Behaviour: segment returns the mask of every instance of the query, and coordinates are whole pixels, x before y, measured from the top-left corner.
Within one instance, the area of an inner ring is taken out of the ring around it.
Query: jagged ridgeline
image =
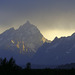
[[[28,53],[35,53],[39,47],[43,45],[43,43],[44,43],[49,41],[43,37],[45,36],[43,36],[35,25],[29,23],[31,22],[27,21],[24,25],[22,25],[17,29],[16,30],[13,28],[11,28],[7,30],[0,35],[0,50],[11,50],[16,52],[16,51],[23,54]]]

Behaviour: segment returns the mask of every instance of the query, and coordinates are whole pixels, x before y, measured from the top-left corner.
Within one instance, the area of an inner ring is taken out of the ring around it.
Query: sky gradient
[[[37,26],[42,34],[47,38],[47,39],[52,40],[57,36],[58,37],[64,36],[68,36],[75,32],[75,0],[0,0],[0,33],[1,33],[7,29],[11,27],[13,27],[17,28],[21,25],[23,24],[28,20],[33,24]]]

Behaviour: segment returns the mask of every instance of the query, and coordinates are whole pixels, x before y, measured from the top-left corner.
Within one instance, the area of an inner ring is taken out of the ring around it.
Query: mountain
[[[23,65],[28,62],[30,62],[35,65],[58,65],[65,64],[74,63],[75,61],[75,34],[74,32],[71,36],[58,38],[59,37],[54,37],[56,38],[52,41],[50,41],[45,38],[44,37],[40,32],[36,26],[32,24],[28,21],[23,25],[22,25],[17,29],[11,28],[7,30],[1,34],[0,35],[0,57],[4,58],[5,56],[8,59],[10,59],[10,57],[13,57],[16,61],[17,64],[22,64],[20,65],[24,64]]]
[[[48,40],[43,37],[45,36],[43,36],[35,25],[29,23],[31,22],[27,21],[24,25],[22,25],[17,29],[16,30],[13,28],[11,28],[7,30],[1,34],[0,35],[0,57],[7,57],[8,58],[13,57],[19,62],[23,62],[25,60],[29,60],[32,55],[36,53],[37,49],[41,46],[46,42],[48,42]]]
[[[75,61],[75,33],[71,35],[72,36],[57,38],[57,37],[50,43],[44,43],[38,50],[36,54],[35,52],[34,58],[31,60],[33,60],[32,63],[40,64],[53,65],[58,65],[70,63],[74,63]]]
[[[71,63],[71,64],[60,65],[56,68],[61,69],[75,69],[75,63]]]

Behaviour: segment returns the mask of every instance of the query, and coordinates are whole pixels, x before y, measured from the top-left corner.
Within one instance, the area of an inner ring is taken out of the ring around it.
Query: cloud
[[[42,31],[48,30],[52,30],[56,29],[63,30],[75,29],[75,21],[74,23],[75,17],[74,15],[75,11],[75,0],[0,0],[0,26],[7,27],[16,26],[14,27],[20,26],[20,25],[25,23],[27,21],[25,20],[30,20],[30,22],[34,24]]]

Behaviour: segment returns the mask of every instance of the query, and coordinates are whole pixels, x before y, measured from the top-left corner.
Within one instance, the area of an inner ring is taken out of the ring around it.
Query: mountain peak
[[[32,24],[28,21],[24,24],[22,25],[24,26],[31,26]]]
[[[71,35],[74,36],[75,36],[75,32]]]
[[[5,45],[7,49],[9,49],[9,47],[7,48],[7,45],[10,46],[11,49],[11,46],[13,50],[15,47],[19,49],[20,51],[18,52],[22,53],[26,53],[24,52],[29,53],[27,52],[31,53],[35,53],[40,46],[44,44],[42,43],[44,43],[48,40],[46,39],[45,39],[43,35],[42,35],[37,27],[29,22],[28,20],[26,23],[22,25],[16,30],[13,28],[11,28],[4,32],[5,33],[1,35],[4,35],[0,37],[3,38],[3,42],[2,40],[3,43],[4,41],[4,44],[1,46],[4,47],[3,45]],[[4,40],[5,39],[7,39],[9,40],[5,40]],[[9,41],[9,44],[8,42]],[[5,43],[6,42],[6,45]]]
[[[13,26],[12,28],[8,29],[11,30],[15,30]]]
[[[3,35],[11,33],[15,31],[14,27],[11,28],[7,30],[0,35],[2,35],[5,34]]]
[[[29,26],[30,22],[28,21],[24,24],[28,24]]]
[[[54,39],[54,40],[58,40],[58,39],[57,35]]]
[[[20,26],[19,29],[23,30],[23,29],[27,30],[25,29],[30,29],[31,27],[35,27],[35,25],[31,24],[28,20],[27,22]]]

